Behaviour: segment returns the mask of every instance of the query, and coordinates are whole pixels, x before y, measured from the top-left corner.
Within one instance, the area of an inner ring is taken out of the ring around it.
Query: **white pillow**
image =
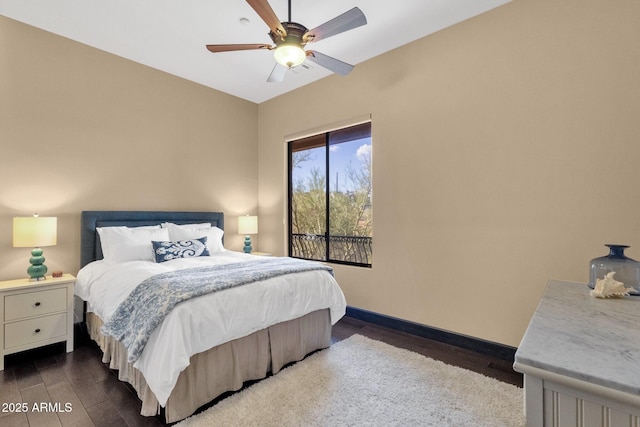
[[[169,230],[170,240],[174,241],[198,239],[203,237],[207,237],[207,246],[210,254],[225,251],[222,241],[224,231],[217,227],[213,226],[209,223],[195,224],[189,224],[179,225],[171,223],[163,223],[161,226]]]
[[[223,239],[224,231],[218,227],[212,226],[209,231],[207,235],[207,245],[210,253],[214,253],[221,252],[225,251],[222,240]]]
[[[153,247],[151,242],[156,241],[169,240],[169,231],[158,226],[148,227],[136,227],[132,228],[121,226],[116,227],[98,227],[97,230],[100,236],[102,250],[105,261],[113,263],[138,260],[153,261],[154,257]]]
[[[163,228],[167,228],[171,229],[172,228],[177,229],[175,228],[183,229],[204,228],[209,228],[213,225],[210,223],[201,223],[183,224],[179,225],[173,223],[165,222],[161,224],[162,229]]]

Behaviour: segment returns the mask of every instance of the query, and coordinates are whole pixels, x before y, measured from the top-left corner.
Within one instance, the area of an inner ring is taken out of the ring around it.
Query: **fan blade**
[[[286,31],[275,13],[269,4],[267,0],[246,0],[247,2],[262,19],[267,25],[273,33],[280,34],[283,39],[287,35]]]
[[[285,76],[288,69],[284,66],[279,63],[276,62],[276,63],[272,71],[267,80],[267,82],[274,82],[278,83],[283,81]]]
[[[315,51],[307,51],[307,59],[323,67],[328,69],[333,72],[344,76],[348,74],[355,68],[354,66],[334,58]]]
[[[213,44],[211,45],[206,45],[206,48],[210,51],[214,53],[232,51],[250,50],[259,49],[271,49],[273,46],[262,44]]]
[[[305,42],[312,42],[321,40],[358,27],[367,24],[366,18],[362,11],[357,7],[354,8],[309,31],[302,37]]]

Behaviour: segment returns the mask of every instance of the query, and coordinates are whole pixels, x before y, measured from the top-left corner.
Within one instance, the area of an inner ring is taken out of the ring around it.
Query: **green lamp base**
[[[47,267],[44,264],[45,258],[43,255],[43,250],[40,248],[34,248],[31,252],[31,258],[29,259],[31,266],[27,270],[31,281],[36,281],[45,280],[46,278]]]
[[[252,249],[251,240],[251,238],[248,234],[247,236],[246,234],[244,243],[244,247],[243,249],[245,253],[251,253]]]

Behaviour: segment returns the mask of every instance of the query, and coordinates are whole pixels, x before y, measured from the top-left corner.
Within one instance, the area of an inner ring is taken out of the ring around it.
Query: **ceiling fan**
[[[267,25],[270,29],[269,35],[274,44],[214,44],[206,45],[207,49],[213,53],[233,51],[261,49],[274,50],[274,56],[277,62],[275,66],[267,80],[269,82],[279,82],[284,79],[286,71],[303,63],[307,57],[311,61],[340,75],[347,75],[355,66],[313,50],[303,50],[307,43],[318,41],[361,26],[367,23],[366,17],[359,8],[355,7],[344,13],[311,30],[302,25],[291,21],[291,0],[288,1],[288,21],[280,22],[267,0],[246,0]]]

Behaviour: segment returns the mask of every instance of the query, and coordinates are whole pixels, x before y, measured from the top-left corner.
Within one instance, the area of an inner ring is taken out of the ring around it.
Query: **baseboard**
[[[429,339],[444,343],[501,359],[506,361],[513,362],[515,356],[516,348],[509,346],[440,329],[401,319],[353,307],[347,305],[346,316],[364,321],[380,326]]]

